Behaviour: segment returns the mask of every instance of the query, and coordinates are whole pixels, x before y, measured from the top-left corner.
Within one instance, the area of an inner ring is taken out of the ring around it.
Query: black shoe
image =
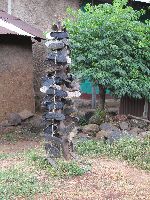
[[[49,112],[45,114],[44,117],[46,120],[53,120],[53,119],[58,121],[62,121],[66,118],[65,117],[62,113],[60,113]]]
[[[58,110],[63,109],[64,105],[62,102],[56,102],[55,104],[53,103],[47,104],[48,109],[51,110],[55,109]]]
[[[62,97],[60,98],[67,97],[68,96],[67,92],[62,90],[55,89],[51,87],[51,88],[48,89],[46,93],[46,94],[50,95],[54,95],[54,89],[55,91],[55,96],[58,97]]]
[[[51,31],[50,36],[55,38],[56,39],[60,40],[65,38],[69,38],[69,36],[67,32],[52,32]]]
[[[55,132],[58,128],[58,127],[54,125],[50,125],[44,129],[44,135],[47,134],[52,135],[53,133],[54,130]],[[52,130],[53,128],[53,132]]]

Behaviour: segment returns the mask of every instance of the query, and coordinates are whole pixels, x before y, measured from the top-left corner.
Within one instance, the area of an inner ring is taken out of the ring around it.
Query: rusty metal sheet
[[[129,114],[139,117],[142,117],[144,109],[145,100],[143,99],[137,99],[131,98],[127,96],[125,96],[121,98],[120,102],[120,106],[119,113],[122,114],[128,115]],[[149,102],[148,109],[148,118],[150,121],[150,104]]]
[[[9,31],[9,33],[8,33],[8,29],[4,28],[5,27],[0,27],[0,32],[1,36],[3,34],[17,34],[15,33],[17,32]]]
[[[9,23],[10,23],[26,32],[34,36],[36,37],[34,38],[38,38],[45,39],[41,30],[37,29],[23,21],[18,18],[8,14],[5,12],[0,10],[0,19],[1,19]],[[17,33],[9,30],[10,29],[5,29],[4,31],[4,28],[0,26],[0,34],[16,34],[17,36]]]

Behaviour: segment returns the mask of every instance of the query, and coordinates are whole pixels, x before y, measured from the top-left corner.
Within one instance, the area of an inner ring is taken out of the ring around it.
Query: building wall
[[[12,0],[12,15],[13,15],[19,18],[33,26],[40,29],[44,31],[50,30],[52,24],[56,21],[56,16],[61,14],[62,18],[66,16],[66,11],[67,7],[79,8],[79,0]],[[41,94],[39,90],[40,86],[40,78],[44,72],[43,60],[44,62],[46,55],[46,50],[44,44],[44,42],[41,43],[35,42],[33,46],[33,53],[34,73],[34,85],[35,91],[36,97],[35,95],[36,101],[36,110],[39,110],[40,108]],[[7,1],[9,0],[0,0],[0,9],[5,9],[3,10],[7,11]]]
[[[11,112],[20,112],[26,109],[32,112],[35,112],[35,105],[33,85],[33,67],[32,52],[32,48],[31,39],[27,37],[21,36],[2,36],[1,34],[0,41],[0,121],[4,120]]]
[[[0,0],[0,10],[8,11],[7,10],[7,1],[5,0]]]

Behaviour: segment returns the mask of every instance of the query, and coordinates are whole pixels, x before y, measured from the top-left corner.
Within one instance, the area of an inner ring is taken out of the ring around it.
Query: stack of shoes
[[[56,158],[63,156],[66,160],[71,158],[70,145],[72,145],[68,138],[69,138],[69,133],[75,128],[75,124],[78,120],[75,115],[77,111],[74,106],[72,98],[80,96],[79,88],[79,84],[75,80],[74,75],[70,74],[70,70],[69,65],[71,64],[70,51],[68,39],[69,38],[68,34],[65,29],[58,22],[58,24],[52,26],[56,29],[52,32],[47,34],[48,41],[47,39],[46,45],[48,50],[48,54],[45,63],[47,65],[45,77],[42,78],[40,91],[45,94],[42,104],[42,108],[44,108],[45,112],[43,117],[47,124],[46,128],[44,129],[45,147],[48,159],[48,160]]]

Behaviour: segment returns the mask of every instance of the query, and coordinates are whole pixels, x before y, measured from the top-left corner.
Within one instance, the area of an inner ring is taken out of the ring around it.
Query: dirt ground
[[[43,195],[37,194],[34,199],[45,200],[150,200],[150,173],[130,166],[125,162],[120,161],[116,160],[112,160],[105,158],[88,158],[85,160],[92,164],[92,170],[84,175],[67,179],[54,179],[53,183],[49,183],[54,186],[51,192],[47,195]],[[40,146],[40,142],[28,141],[19,141],[13,144],[0,144],[0,154],[20,153],[29,149],[37,148]],[[13,157],[9,158],[0,160],[1,169],[9,168],[11,166],[15,165],[19,165],[24,162],[23,158],[14,158]]]

